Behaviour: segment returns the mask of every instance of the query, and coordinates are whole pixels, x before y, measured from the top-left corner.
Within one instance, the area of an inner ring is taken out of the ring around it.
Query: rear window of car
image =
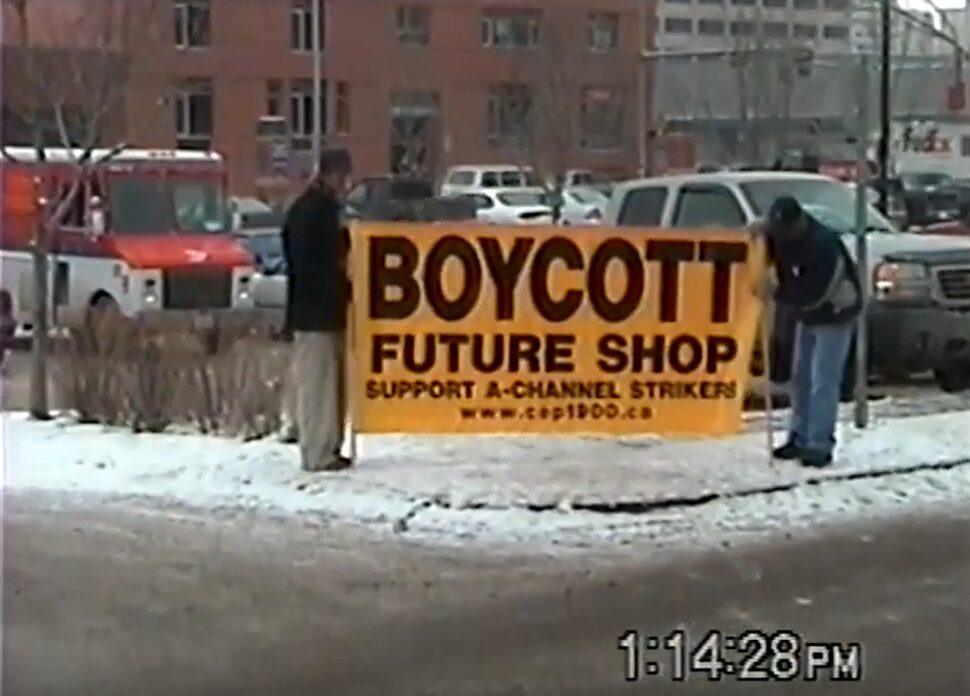
[[[537,192],[512,192],[499,194],[497,197],[499,201],[508,206],[518,207],[527,206],[539,206],[547,204],[545,194]]]
[[[415,200],[434,197],[433,187],[429,182],[409,180],[399,180],[390,182],[390,195],[393,200]]]
[[[448,176],[447,183],[452,185],[467,186],[475,185],[475,172],[468,170],[452,171]]]
[[[505,170],[498,173],[498,178],[502,186],[535,186],[539,185],[538,179],[534,173],[528,170]]]
[[[617,224],[624,226],[637,226],[654,227],[662,225],[662,217],[668,193],[668,188],[655,186],[635,189],[628,192],[624,198],[618,218]]]

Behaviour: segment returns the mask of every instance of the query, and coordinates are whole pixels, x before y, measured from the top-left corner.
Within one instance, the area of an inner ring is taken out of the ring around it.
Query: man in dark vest
[[[293,336],[293,371],[295,394],[294,404],[303,468],[309,471],[339,470],[349,467],[351,460],[341,455],[346,415],[344,359],[349,287],[346,267],[349,248],[349,235],[341,220],[342,203],[352,172],[351,158],[345,149],[333,149],[322,152],[317,173],[288,211],[282,232],[283,248],[287,271],[286,331]]]
[[[831,463],[834,446],[841,384],[845,362],[851,346],[855,319],[862,308],[862,293],[856,265],[848,253],[838,232],[824,225],[806,212],[793,197],[783,196],[775,201],[770,211],[766,227],[769,258],[775,266],[778,286],[765,288],[779,304],[790,308],[796,319],[794,352],[791,381],[791,418],[788,441],[772,453],[777,459],[798,460],[808,467],[824,467]]]

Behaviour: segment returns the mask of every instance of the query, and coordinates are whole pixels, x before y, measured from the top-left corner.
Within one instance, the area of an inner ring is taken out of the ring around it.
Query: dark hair
[[[318,171],[320,175],[335,174],[349,174],[352,170],[352,160],[348,151],[343,148],[331,148],[325,150],[321,153],[318,165]]]
[[[773,203],[768,215],[768,223],[770,231],[776,234],[787,229],[793,224],[802,218],[803,212],[802,208],[798,201],[794,198],[786,195],[778,197]]]

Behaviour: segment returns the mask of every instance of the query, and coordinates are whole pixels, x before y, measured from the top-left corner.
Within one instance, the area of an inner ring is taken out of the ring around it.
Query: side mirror
[[[106,230],[106,221],[101,199],[95,195],[89,200],[88,209],[88,227],[92,236],[96,238],[105,234]]]

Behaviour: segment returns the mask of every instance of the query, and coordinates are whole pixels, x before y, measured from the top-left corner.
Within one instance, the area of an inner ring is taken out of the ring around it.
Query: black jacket
[[[349,285],[346,267],[349,249],[349,234],[341,222],[341,207],[336,197],[318,188],[311,187],[296,199],[287,213],[282,232],[282,242],[287,271],[286,332],[307,332],[340,331],[346,328],[347,307],[349,300]]]
[[[775,299],[780,303],[792,307],[799,321],[807,325],[832,324],[844,323],[857,316],[862,307],[862,296],[857,266],[846,250],[839,233],[806,214],[808,218],[808,234],[801,240],[773,236],[769,236],[769,256],[776,266],[779,284]]]

